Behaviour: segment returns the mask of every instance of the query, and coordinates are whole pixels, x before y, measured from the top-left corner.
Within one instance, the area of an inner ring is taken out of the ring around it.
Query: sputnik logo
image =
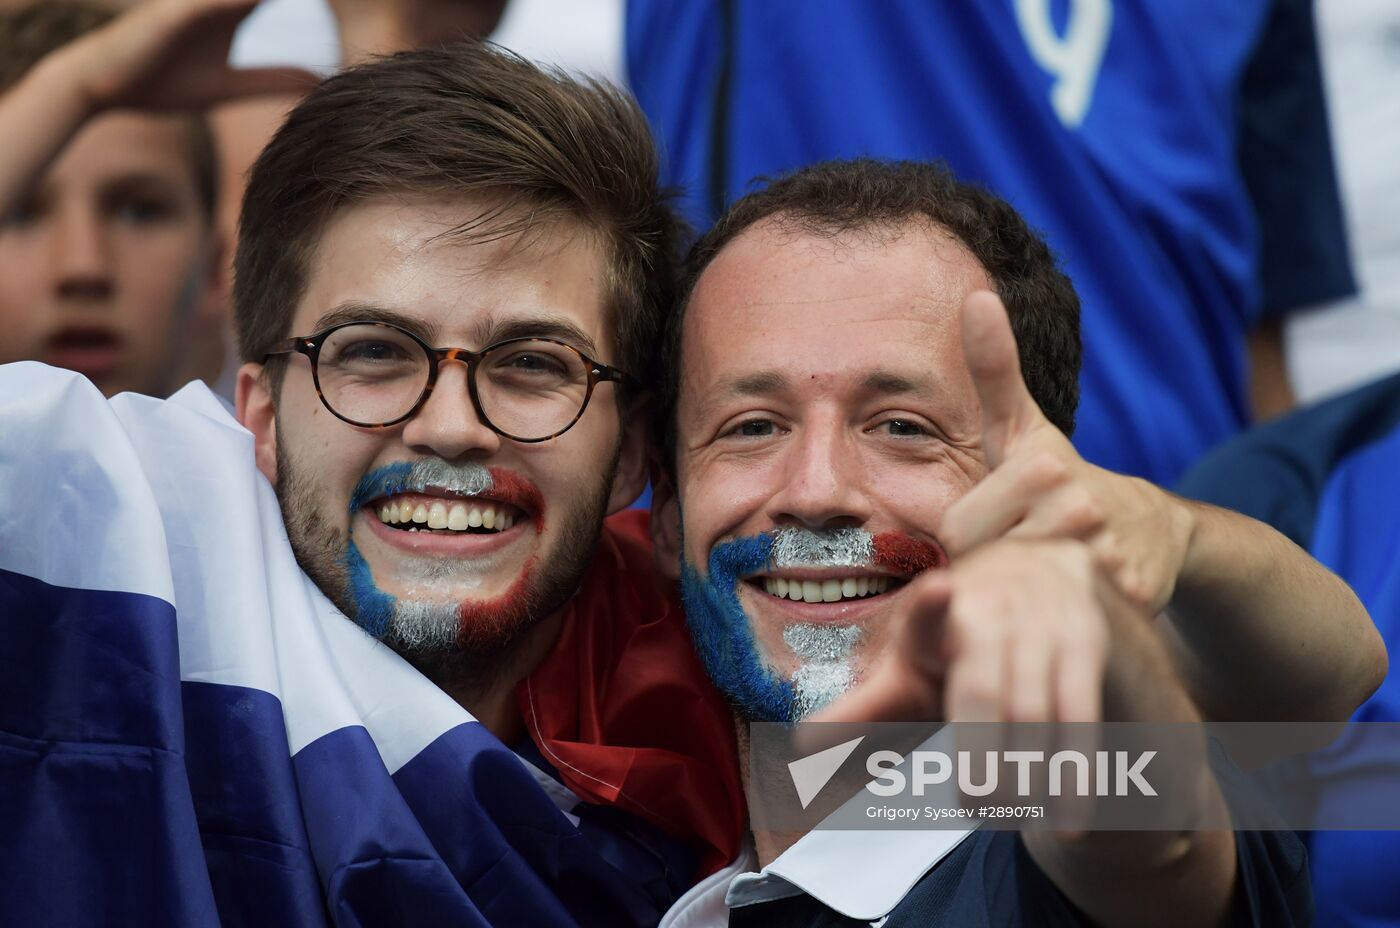
[[[788,766],[801,806],[805,810],[866,737],[861,736],[791,762]]]

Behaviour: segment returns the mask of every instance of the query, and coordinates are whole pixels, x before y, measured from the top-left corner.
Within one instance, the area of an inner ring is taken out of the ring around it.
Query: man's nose
[[[50,260],[55,271],[54,284],[59,297],[78,301],[104,299],[111,296],[113,289],[111,243],[104,223],[97,210],[86,204],[73,204],[60,209],[56,217],[55,233],[52,237]]]
[[[503,439],[483,422],[475,409],[468,392],[467,369],[464,363],[446,362],[440,367],[434,388],[423,405],[404,427],[403,440],[417,451],[447,460],[470,457],[484,458],[498,452]]]
[[[796,524],[816,530],[862,525],[871,517],[872,509],[867,487],[867,476],[859,458],[857,442],[843,422],[834,421],[814,421],[803,425],[789,445],[782,470],[783,485],[770,502],[770,515],[776,524]]]

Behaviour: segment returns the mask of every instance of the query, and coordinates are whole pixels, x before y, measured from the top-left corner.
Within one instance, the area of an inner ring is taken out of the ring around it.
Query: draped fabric
[[[630,510],[612,517],[585,584],[568,609],[559,643],[517,692],[520,708],[535,742],[574,792],[588,801],[619,806],[677,835],[692,836],[699,842],[701,877],[714,872],[736,858],[748,829],[735,753],[732,713],[707,678],[689,638],[674,584],[661,578],[653,565],[645,513]]]
[[[510,751],[443,692],[341,615],[300,570],[290,550],[274,493],[253,465],[251,438],[207,389],[193,384],[166,402],[128,394],[106,401],[84,378],[30,362],[0,367],[0,722],[0,889],[7,923],[65,925],[654,925],[663,906],[622,859],[580,830],[579,797]],[[538,673],[528,685],[554,733],[575,732],[574,776],[606,778],[623,771],[614,799],[660,795],[644,772],[685,770],[727,822],[737,798],[724,796],[734,761],[720,714],[700,734],[704,755],[639,766],[635,758],[664,758],[676,737],[649,743],[642,717],[703,719],[704,689],[653,686],[603,664],[571,659],[565,642],[548,659],[612,678],[606,712],[585,704],[593,690],[581,677],[560,688]],[[657,820],[714,854],[716,829],[662,813]],[[623,764],[612,761],[608,710],[627,721]],[[573,637],[600,631],[577,618],[565,624]],[[692,672],[683,647],[675,677]],[[650,702],[647,714],[628,711],[635,698]],[[609,802],[608,791],[587,791],[590,802]]]

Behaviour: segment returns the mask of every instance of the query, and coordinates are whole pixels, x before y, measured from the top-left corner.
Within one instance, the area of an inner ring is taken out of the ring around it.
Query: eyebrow
[[[737,377],[722,383],[715,389],[709,392],[701,404],[700,409],[704,412],[733,400],[750,397],[769,396],[786,391],[790,385],[789,379],[781,373],[774,371],[763,371]]]
[[[539,316],[502,319],[487,318],[476,328],[475,333],[480,344],[487,345],[514,338],[549,338],[564,342],[593,358],[597,359],[598,351],[596,343],[584,330],[566,318],[553,316]]]
[[[341,303],[318,318],[312,328],[317,333],[341,324],[361,322],[381,322],[393,324],[431,342],[432,333],[420,320],[376,304],[352,300]]]
[[[929,384],[917,381],[905,376],[885,371],[874,371],[862,378],[861,386],[864,391],[875,394],[899,394],[929,397],[933,395],[934,391]]]
[[[179,190],[180,186],[177,181],[167,176],[153,172],[143,171],[134,171],[104,178],[101,182],[100,189],[105,192],[118,192],[155,190],[164,191]]]
[[[591,357],[596,358],[598,351],[595,341],[583,330],[567,318],[552,316],[500,319],[488,318],[480,322],[474,329],[475,342],[481,347],[514,338],[552,338],[569,344]],[[414,334],[431,344],[436,340],[436,327],[425,325],[422,320],[374,303],[351,300],[339,304],[316,320],[314,330],[318,332],[344,323],[367,322],[383,322],[393,324]]]

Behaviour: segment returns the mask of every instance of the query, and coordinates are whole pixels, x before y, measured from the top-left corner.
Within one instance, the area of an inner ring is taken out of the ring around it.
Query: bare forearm
[[[1204,739],[1194,747],[1182,742],[1158,758],[1152,781],[1163,804],[1181,813],[1172,817],[1176,830],[1092,831],[1077,837],[1046,831],[1023,832],[1026,848],[1043,872],[1097,925],[1113,928],[1226,924],[1236,883],[1236,852],[1233,832],[1221,829],[1231,819],[1208,763]],[[1115,658],[1109,662],[1104,679],[1104,720],[1108,722],[1190,724],[1201,722],[1199,711],[1178,680],[1171,659],[1139,612],[1106,590]]]
[[[1193,511],[1197,527],[1168,609],[1165,630],[1181,672],[1206,717],[1218,721],[1345,721],[1384,678],[1387,664],[1382,640],[1362,605],[1347,585],[1274,529],[1259,522],[1222,509],[1182,500]]]
[[[1037,865],[1092,922],[1103,928],[1173,928],[1183,925],[1208,927],[1228,925],[1237,876],[1235,837],[1229,830],[1182,832],[1092,832],[1078,839],[1064,840],[1049,832],[1028,832],[1023,835],[1024,844]]]
[[[0,148],[0,218],[8,215],[19,203],[26,190],[58,154],[91,114],[91,106],[82,90],[81,84],[63,52],[47,57],[27,73],[25,77],[0,99],[0,137],[6,141]]]

